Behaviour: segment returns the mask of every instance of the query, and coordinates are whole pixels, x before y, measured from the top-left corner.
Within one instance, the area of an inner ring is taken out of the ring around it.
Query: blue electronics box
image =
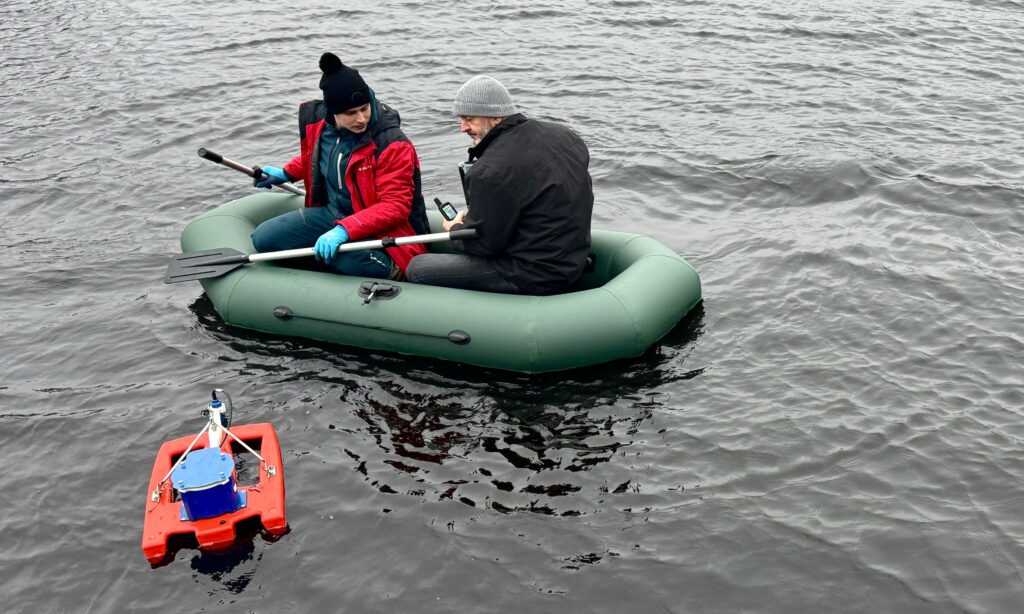
[[[206,448],[191,451],[182,463],[175,468],[172,474],[172,484],[179,493],[183,504],[184,516],[189,520],[209,518],[236,511],[239,507],[239,500],[234,477],[234,457],[218,448]]]

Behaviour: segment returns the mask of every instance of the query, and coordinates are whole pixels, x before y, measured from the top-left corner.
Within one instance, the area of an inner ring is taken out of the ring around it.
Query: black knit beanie
[[[363,105],[370,102],[369,89],[357,70],[344,65],[338,57],[332,53],[323,53],[319,61],[319,66],[323,73],[319,86],[322,91],[328,114],[332,116]]]

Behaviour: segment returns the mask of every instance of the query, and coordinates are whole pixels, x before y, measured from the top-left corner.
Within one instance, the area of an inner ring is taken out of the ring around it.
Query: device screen
[[[442,203],[439,198],[435,198],[435,203],[444,218],[449,221],[454,220],[458,213],[456,208],[451,203],[447,202]]]

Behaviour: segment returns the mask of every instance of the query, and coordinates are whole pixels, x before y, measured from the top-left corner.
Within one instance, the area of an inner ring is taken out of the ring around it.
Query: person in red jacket
[[[363,277],[400,279],[412,257],[426,252],[425,246],[417,244],[339,253],[338,248],[346,242],[376,238],[412,236],[429,232],[423,200],[418,157],[412,144],[402,131],[398,112],[378,101],[357,70],[345,65],[333,53],[324,53],[319,61],[323,99],[302,103],[299,112],[301,153],[282,167],[263,166],[254,185],[265,188],[301,178],[306,186],[305,207],[267,220],[254,230],[251,236],[256,251],[261,252],[303,248],[313,245],[316,259],[333,272]]]

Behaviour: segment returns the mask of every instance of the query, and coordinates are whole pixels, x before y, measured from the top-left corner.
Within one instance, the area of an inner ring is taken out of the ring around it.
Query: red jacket
[[[346,166],[344,180],[351,196],[353,214],[335,221],[348,232],[350,242],[371,238],[404,237],[428,232],[421,188],[419,162],[414,147],[401,131],[399,113],[378,102],[377,115],[360,139]],[[309,207],[324,206],[327,202],[325,182],[319,171],[319,140],[325,125],[323,104],[320,100],[300,104],[299,120],[301,153],[285,165],[283,170],[291,177],[303,179],[306,187],[305,205]],[[423,244],[415,244],[385,248],[396,264],[404,273],[411,258],[427,251]]]

